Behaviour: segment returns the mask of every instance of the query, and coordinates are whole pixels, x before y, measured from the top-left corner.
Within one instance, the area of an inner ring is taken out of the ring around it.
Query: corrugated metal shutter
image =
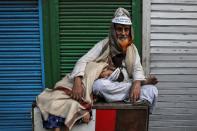
[[[60,50],[61,64],[61,76],[62,76],[71,71],[76,61],[85,53],[95,44],[99,41],[106,37],[108,35],[111,19],[113,16],[114,11],[119,7],[123,7],[131,11],[131,0],[120,1],[118,0],[101,0],[89,1],[85,0],[80,2],[76,0],[69,1],[64,0],[60,0],[59,3],[59,10],[60,40],[60,46],[61,52]]]
[[[150,15],[151,19],[150,28],[150,71],[152,74],[156,74],[160,82],[159,82],[158,86],[159,92],[159,96],[157,108],[154,113],[150,118],[150,131],[197,131],[197,0],[192,0],[151,0],[151,10]]]
[[[43,82],[42,67],[41,61],[42,61],[41,49],[42,49],[41,43],[41,39],[39,21],[39,0],[1,0],[0,3],[0,131],[32,131],[31,120],[31,105],[33,100],[35,100],[35,96],[41,91]]]

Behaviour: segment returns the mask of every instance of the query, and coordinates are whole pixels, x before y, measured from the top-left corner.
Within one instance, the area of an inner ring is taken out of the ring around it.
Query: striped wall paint
[[[35,97],[41,90],[43,86],[44,77],[43,72],[44,72],[43,67],[42,58],[43,60],[42,51],[42,23],[40,19],[41,17],[41,0],[2,0],[0,2],[0,131],[32,131],[31,120],[31,104]]]
[[[158,77],[159,81],[158,87],[159,91],[159,95],[157,107],[155,111],[150,118],[150,123],[149,127],[150,131],[197,131],[197,0],[153,0],[149,1],[145,0],[143,2],[143,30],[143,64],[146,69],[146,74],[154,74]]]

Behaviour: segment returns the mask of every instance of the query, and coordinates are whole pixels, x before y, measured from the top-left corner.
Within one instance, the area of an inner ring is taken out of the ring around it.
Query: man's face
[[[116,35],[118,40],[123,41],[121,40],[129,39],[130,31],[130,26],[129,25],[115,24],[115,29]]]
[[[129,25],[115,24],[115,29],[117,40],[119,43],[124,53],[125,52],[126,52],[128,46],[131,39],[130,36],[130,29],[131,27]]]

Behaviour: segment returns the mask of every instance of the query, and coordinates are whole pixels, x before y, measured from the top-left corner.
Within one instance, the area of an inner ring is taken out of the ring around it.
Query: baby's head
[[[113,73],[115,69],[110,68],[108,67],[109,68],[104,68],[102,72],[100,74],[99,78],[107,78]],[[116,81],[121,82],[124,80],[124,77],[122,72],[120,72],[118,78],[117,77]]]
[[[110,76],[113,72],[113,70],[108,68],[105,68],[100,74],[99,78],[106,78]]]

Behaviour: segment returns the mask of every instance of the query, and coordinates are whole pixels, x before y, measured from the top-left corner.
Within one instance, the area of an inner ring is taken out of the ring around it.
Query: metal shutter
[[[32,131],[31,122],[31,104],[34,99],[35,101],[35,96],[40,92],[43,85],[42,54],[41,56],[42,50],[42,41],[40,33],[41,29],[39,19],[39,15],[42,12],[39,12],[39,8],[41,1],[35,0],[1,0],[0,3],[0,131]]]
[[[197,1],[195,0],[158,0],[146,1],[144,0],[144,6],[150,5],[146,9],[147,15],[143,16],[148,18],[144,21],[147,25],[148,32],[146,35],[148,35],[147,46],[146,50],[150,52],[145,53],[146,56],[152,56],[150,57],[146,57],[148,70],[150,70],[150,74],[156,74],[159,81],[157,85],[159,92],[157,107],[155,111],[151,116],[149,126],[150,131],[197,131]],[[147,39],[146,36],[143,38]]]
[[[60,35],[59,39],[60,43],[60,58],[61,76],[62,76],[71,71],[76,61],[85,53],[95,44],[107,36],[112,18],[115,10],[119,7],[123,7],[131,11],[131,0],[119,1],[121,0],[102,0],[86,1],[88,0],[80,1],[74,0],[70,1],[66,0],[60,0],[59,3],[59,27]]]

